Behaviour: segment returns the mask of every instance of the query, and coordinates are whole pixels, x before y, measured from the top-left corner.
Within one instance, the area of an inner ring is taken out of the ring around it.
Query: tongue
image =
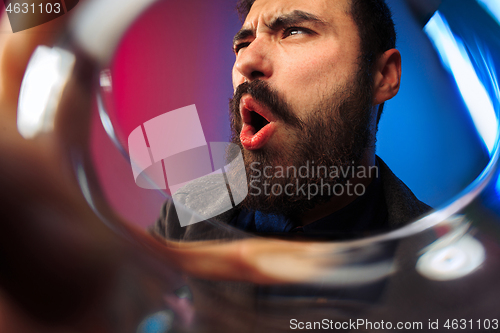
[[[244,148],[248,150],[256,150],[262,148],[269,140],[274,132],[275,128],[275,123],[269,123],[257,132],[255,128],[249,124],[243,124],[242,130],[240,134],[240,140]]]

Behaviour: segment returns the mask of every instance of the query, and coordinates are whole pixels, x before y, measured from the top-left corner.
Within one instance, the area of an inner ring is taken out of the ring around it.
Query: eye
[[[304,34],[312,34],[312,31],[308,29],[301,27],[289,27],[284,30],[283,35],[284,38],[295,35]]]
[[[233,50],[236,55],[238,54],[241,49],[249,46],[250,44],[250,42],[242,42],[244,43],[239,43],[235,45],[234,44]]]

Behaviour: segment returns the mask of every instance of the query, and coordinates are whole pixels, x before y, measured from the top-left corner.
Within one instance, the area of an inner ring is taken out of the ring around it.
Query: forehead
[[[266,22],[272,21],[275,18],[280,15],[289,13],[298,10],[309,13],[321,18],[323,20],[333,24],[350,19],[350,0],[256,0],[252,6],[247,16],[243,25],[246,27],[255,26],[259,20]]]

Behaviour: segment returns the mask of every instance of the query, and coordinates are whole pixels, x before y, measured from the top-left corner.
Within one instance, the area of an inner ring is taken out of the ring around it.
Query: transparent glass
[[[210,218],[197,224],[197,232],[185,237],[184,241],[206,241],[189,245],[211,255],[211,246],[244,251],[241,267],[249,272],[247,280],[235,281],[232,273],[211,274],[210,278],[169,268],[183,277],[175,279],[175,291],[165,292],[164,302],[138,324],[138,332],[245,332],[264,331],[275,332],[304,327],[367,331],[412,329],[429,330],[465,329],[470,331],[497,330],[500,326],[500,233],[498,119],[500,92],[497,79],[500,54],[500,16],[496,2],[483,0],[445,1],[440,2],[391,1],[399,34],[399,45],[403,59],[403,83],[399,95],[387,104],[379,129],[377,152],[418,197],[435,208],[433,212],[399,229],[369,238],[360,238],[350,241],[322,242],[275,239],[247,233]],[[152,147],[151,120],[194,104],[199,118],[185,126],[168,120],[165,138],[161,145],[177,153],[201,146],[198,140],[207,145],[230,140],[227,100],[232,96],[231,69],[234,58],[231,52],[232,36],[241,28],[231,0],[213,1],[158,1],[134,22],[120,41],[109,66],[95,66],[99,80],[90,141],[94,171],[111,210],[96,209],[104,221],[123,235],[131,231],[124,223],[149,229],[160,216],[163,204],[175,193],[165,181],[165,161],[160,161],[159,176],[152,171],[139,182],[133,171],[134,162],[142,172],[145,168],[137,154],[130,158],[134,134],[150,138],[141,147]],[[180,246],[173,240],[158,240],[160,248],[176,249]],[[188,130],[191,125],[203,128],[201,138],[195,138]],[[159,278],[155,283],[164,287],[173,281]],[[152,165],[155,153],[143,150]],[[109,211],[121,216],[122,220],[112,218]],[[184,207],[187,215],[200,215]],[[196,143],[184,147],[191,139]]]

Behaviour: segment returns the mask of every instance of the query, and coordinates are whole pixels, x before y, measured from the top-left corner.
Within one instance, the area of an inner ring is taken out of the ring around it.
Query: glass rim
[[[346,246],[362,246],[368,244],[396,240],[416,235],[429,229],[451,218],[462,210],[476,198],[478,197],[493,177],[498,168],[499,157],[500,153],[498,147],[500,141],[497,134],[494,148],[488,163],[479,176],[464,189],[445,203],[435,208],[428,213],[396,229],[372,236],[340,241],[323,241],[307,240],[310,242],[331,244],[340,243]],[[134,4],[134,0],[123,2],[121,6],[130,6],[134,11],[132,16],[130,10],[123,10],[124,19],[116,15],[111,20],[120,20],[119,26],[109,35],[115,38],[109,45],[107,50],[100,53],[96,51],[96,45],[87,45],[83,34],[91,31],[86,25],[92,24],[93,29],[105,29],[99,26],[99,20],[89,20],[90,15],[100,8],[104,8],[115,0],[90,0],[88,6],[80,10],[76,15],[71,25],[73,34],[76,38],[76,45],[87,53],[99,65],[96,69],[98,79],[100,73],[108,67],[116,47],[126,29],[137,20],[146,9],[153,4],[163,0],[150,0],[142,2],[141,5]],[[109,119],[109,114],[104,103],[101,89],[98,83],[92,95],[97,97],[100,118],[103,123],[107,117],[106,132],[116,147],[124,157],[128,157],[126,150],[116,135],[116,130]],[[250,238],[258,238],[273,240],[273,237],[266,237],[244,231],[228,225],[222,226],[222,223],[210,219],[206,221],[217,227],[228,228],[236,234]]]

